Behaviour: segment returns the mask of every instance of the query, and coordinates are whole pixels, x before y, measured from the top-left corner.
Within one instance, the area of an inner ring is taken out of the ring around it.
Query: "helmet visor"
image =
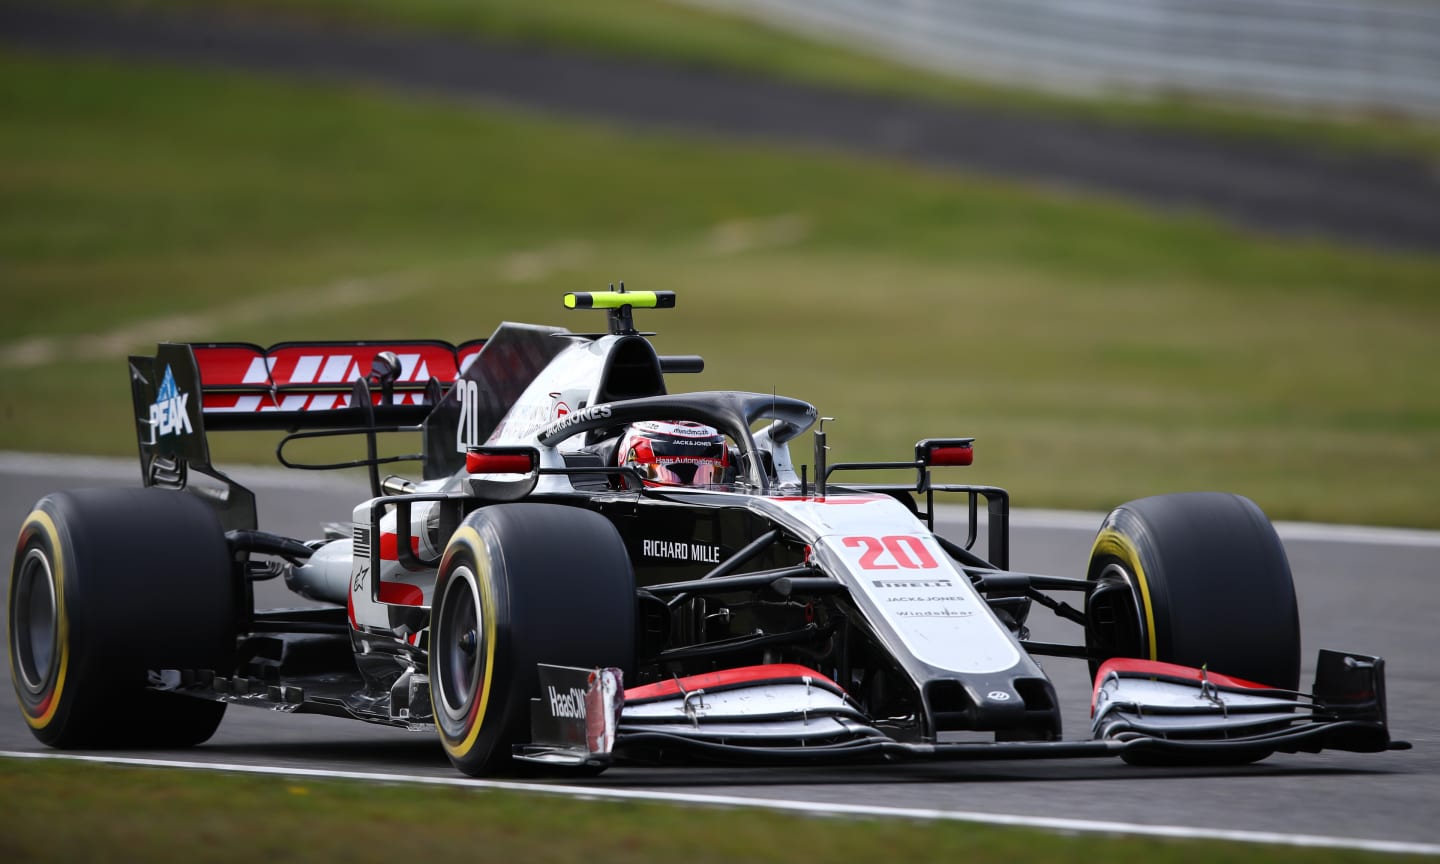
[[[719,460],[703,459],[691,459],[687,460],[668,460],[652,463],[635,463],[633,467],[637,468],[648,481],[670,485],[701,486],[719,485],[724,482],[725,466]]]

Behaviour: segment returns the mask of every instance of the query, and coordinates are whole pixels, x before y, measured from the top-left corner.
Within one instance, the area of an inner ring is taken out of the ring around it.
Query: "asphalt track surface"
[[[153,61],[370,84],[620,123],[853,152],[1115,196],[1170,210],[1204,212],[1245,227],[1275,234],[1327,238],[1398,249],[1440,252],[1440,169],[1417,160],[1348,157],[1285,146],[1222,140],[987,108],[936,105],[790,84],[714,70],[665,66],[640,61],[558,53],[541,48],[427,34],[373,31],[235,14],[169,14],[152,11],[54,7],[29,0],[0,0],[0,44],[40,51]]]
[[[1335,838],[1344,843],[1415,844],[1409,850],[1440,854],[1440,722],[1440,664],[1435,661],[1434,623],[1440,619],[1440,534],[1424,532],[1349,532],[1344,540],[1318,539],[1334,532],[1282,525],[1299,592],[1308,682],[1313,675],[1313,655],[1320,646],[1386,656],[1392,735],[1415,743],[1412,751],[1375,754],[1324,753],[1275,756],[1257,765],[1234,768],[1142,769],[1111,760],[1062,760],[775,769],[704,767],[615,767],[597,779],[564,783],[629,794],[657,792],[672,798],[715,796],[823,807],[855,805],[1014,817],[1179,827],[1206,837],[1234,831]],[[131,757],[431,778],[457,777],[434,737],[332,718],[284,715],[232,706],[214,739],[192,750],[97,753],[102,758]],[[138,468],[122,461],[59,459],[0,453],[0,526],[15,531],[36,499],[53,489],[138,482]],[[321,521],[344,518],[364,489],[349,482],[266,471],[239,474],[259,495],[262,527],[314,537]],[[1099,518],[1021,513],[1016,518],[1013,564],[1017,569],[1075,575],[1083,565]],[[1044,664],[1058,686],[1068,738],[1087,735],[1089,686],[1082,662],[1051,659]],[[0,751],[43,753],[12,704],[0,707]],[[1073,638],[1069,628],[1036,610],[1036,638]],[[280,585],[279,590],[275,605],[297,605]]]

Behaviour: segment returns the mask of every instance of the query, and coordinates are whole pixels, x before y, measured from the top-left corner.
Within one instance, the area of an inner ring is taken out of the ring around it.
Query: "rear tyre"
[[[1086,600],[1086,638],[1092,678],[1105,658],[1132,657],[1198,667],[1272,687],[1297,690],[1300,672],[1300,629],[1293,580],[1283,546],[1265,515],[1251,500],[1233,494],[1187,493],[1140,499],[1113,510],[1102,525],[1091,553],[1087,578],[1100,584]],[[1237,765],[1265,758],[1270,751],[1256,750],[1218,757]],[[1134,756],[1126,761],[1175,764],[1184,757]],[[1206,755],[1205,762],[1214,765],[1218,758]]]
[[[147,689],[147,670],[163,668],[227,669],[233,659],[236,591],[223,530],[210,507],[191,495],[156,489],[106,488],[65,491],[43,498],[22,525],[13,564],[8,609],[10,669],[22,714],[37,739],[55,748],[185,746],[207,741],[219,724],[226,705]]]
[[[551,504],[521,503],[490,506],[470,514],[451,538],[441,562],[431,619],[430,680],[433,711],[441,742],[455,767],[473,777],[513,770],[512,747],[529,739],[530,698],[540,696],[537,663],[586,667],[613,666],[629,672],[634,663],[636,599],[633,570],[621,537],[605,518],[589,511]]]

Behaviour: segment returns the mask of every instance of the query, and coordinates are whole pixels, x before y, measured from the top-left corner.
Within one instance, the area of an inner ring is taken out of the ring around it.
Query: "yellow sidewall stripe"
[[[1105,555],[1117,558],[1131,571],[1138,583],[1141,595],[1148,643],[1148,660],[1158,660],[1157,637],[1152,602],[1147,580],[1138,552],[1128,538],[1112,528],[1103,528],[1097,538],[1091,553],[1092,560],[1099,555]]]
[[[28,710],[22,710],[22,714],[29,725],[36,729],[42,729],[49,725],[59,706],[66,680],[68,665],[68,620],[65,609],[64,588],[65,584],[63,550],[57,527],[48,513],[37,509],[29,514],[19,535],[23,538],[31,529],[48,537],[52,555],[51,566],[56,602],[56,637],[59,649],[59,658],[56,678],[44,712],[38,717],[32,716]],[[15,670],[14,643],[13,637],[8,641],[9,645],[11,668]]]
[[[473,527],[463,526],[455,532],[450,542],[451,551],[459,543],[469,548],[475,563],[474,571],[480,597],[481,621],[485,643],[485,662],[480,693],[476,696],[477,708],[466,737],[457,744],[452,744],[447,735],[441,734],[442,743],[449,754],[456,758],[464,758],[473,747],[484,722],[492,687],[492,679],[496,649],[496,604],[493,587],[493,575],[490,569],[488,556],[484,555],[484,541]],[[432,704],[434,699],[434,689],[432,685]]]

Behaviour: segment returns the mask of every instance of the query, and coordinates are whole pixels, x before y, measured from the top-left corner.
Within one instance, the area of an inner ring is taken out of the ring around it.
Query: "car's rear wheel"
[[[208,740],[220,722],[225,705],[148,689],[147,671],[162,668],[227,669],[234,652],[236,594],[224,532],[210,507],[191,495],[155,489],[106,488],[65,491],[43,498],[22,525],[12,569],[8,614],[10,670],[24,719],[39,740],[54,747],[190,746]]]
[[[1240,496],[1216,493],[1186,493],[1141,499],[1116,508],[1104,521],[1092,549],[1087,576],[1100,585],[1086,599],[1086,638],[1092,677],[1106,658],[1135,657],[1196,667],[1276,688],[1296,690],[1300,672],[1300,629],[1293,580],[1284,549],[1268,519],[1254,503]],[[1227,762],[1250,762],[1268,755],[1268,751],[1237,751]]]
[[[435,722],[447,754],[458,769],[475,777],[511,769],[512,746],[528,739],[531,698],[540,696],[537,663],[585,667],[612,666],[627,670],[633,665],[635,648],[635,577],[624,545],[611,523],[593,512],[551,504],[519,503],[486,507],[469,515],[448,543],[440,567],[431,624],[430,679]]]

